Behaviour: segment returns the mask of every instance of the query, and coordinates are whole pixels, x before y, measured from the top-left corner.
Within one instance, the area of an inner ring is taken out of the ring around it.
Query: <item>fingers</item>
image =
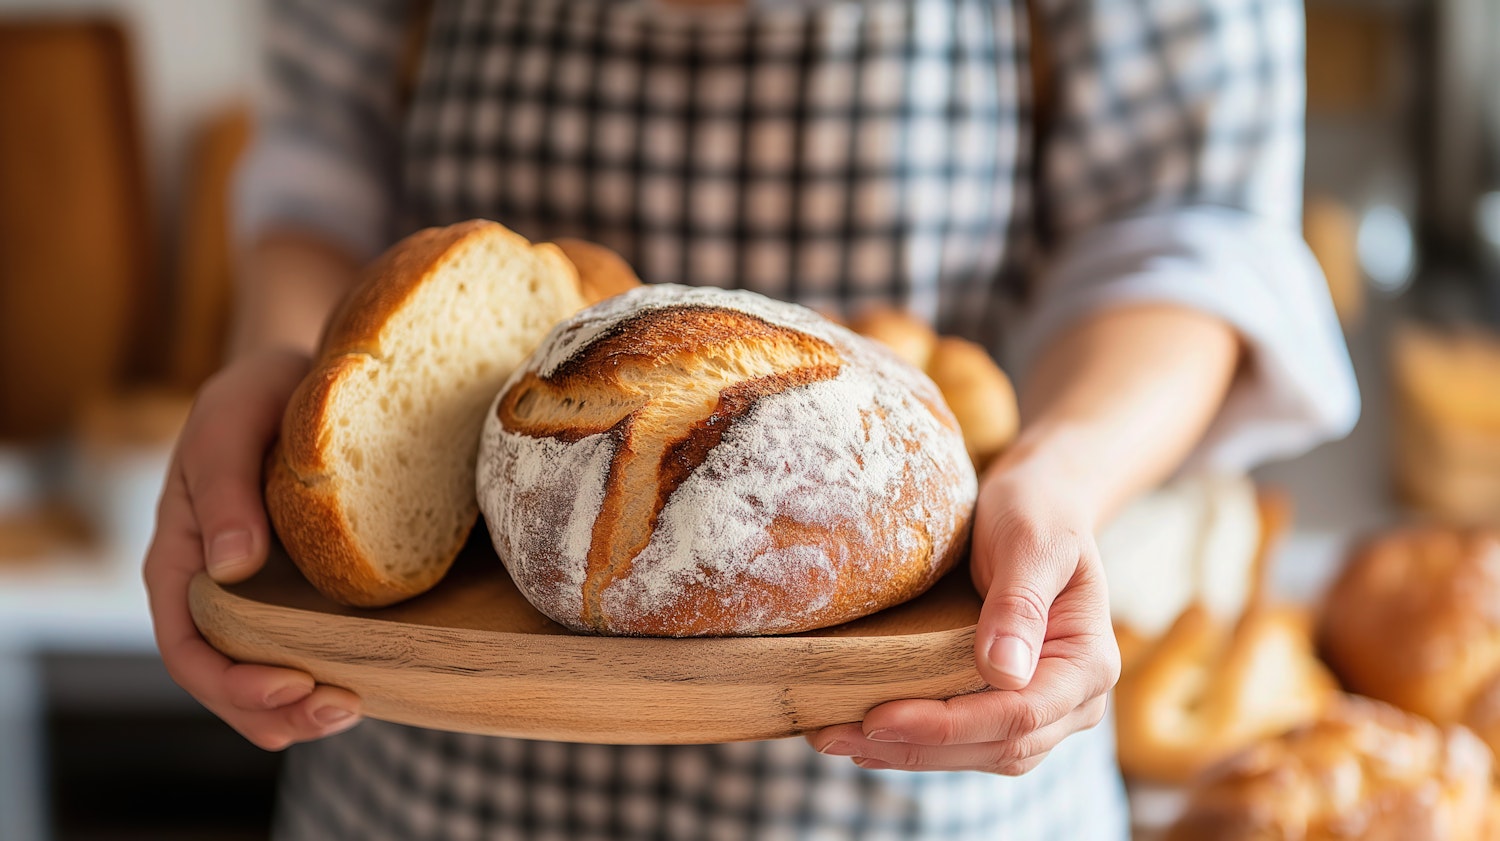
[[[270,354],[256,360],[256,364],[227,371],[211,380],[202,390],[179,444],[178,460],[201,542],[199,552],[208,570],[219,581],[234,582],[251,576],[263,563],[269,541],[266,515],[261,497],[261,476],[263,456],[278,432],[283,409],[307,368],[305,359],[290,353],[282,355]]]
[[[144,575],[154,619],[157,642],[169,674],[184,689],[255,744],[276,751],[292,743],[327,735],[352,726],[358,719],[359,699],[350,692],[332,687],[315,687],[311,676],[295,670],[269,666],[234,663],[208,645],[197,631],[189,609],[188,584],[201,563],[201,546],[192,529],[189,508],[180,473],[175,468],[169,476],[159,510],[158,528],[148,553]],[[340,719],[324,708],[337,708],[349,713]]]
[[[192,578],[207,566],[217,579],[228,581],[246,578],[262,564],[269,539],[260,492],[260,462],[279,425],[281,412],[305,370],[306,359],[292,352],[265,354],[226,370],[203,389],[180,439],[158,508],[157,527],[143,569],[158,645],[170,676],[197,700],[256,745],[271,750],[345,730],[359,721],[359,698],[344,689],[315,685],[312,676],[296,670],[265,665],[237,664],[214,649],[201,637],[190,613],[189,591]]]
[[[1002,532],[976,546],[976,554],[984,545],[986,557],[975,562],[985,563],[992,572],[977,627],[975,645],[976,663],[981,676],[994,688],[1016,690],[1027,686],[1035,674],[1048,628],[1048,618],[1056,598],[1067,586],[1081,562],[1074,542],[1050,537],[1038,528],[1026,529],[1017,524],[1002,525]]]
[[[315,683],[310,675],[292,670],[256,664],[234,664],[221,673],[221,684],[224,696],[233,707],[243,710],[271,710],[299,703],[314,693]]]
[[[934,770],[971,770],[1017,776],[1032,769],[1064,739],[1073,734],[1094,727],[1102,720],[1106,710],[1106,697],[1100,696],[1076,708],[1059,720],[1016,739],[952,745],[929,745],[871,740],[862,733],[858,725],[841,725],[810,735],[808,739],[815,749],[830,755],[849,756],[862,767],[871,769]]]
[[[1074,641],[1049,643],[1033,684],[1023,691],[989,691],[959,696],[945,701],[923,700],[903,700],[880,705],[869,712],[862,724],[863,733],[882,739],[929,745],[953,745],[1017,739],[1049,726],[1108,693],[1109,681],[1085,665],[1100,655],[1091,652],[1095,645],[1080,646]]]
[[[280,751],[296,743],[327,737],[349,729],[360,721],[358,697],[345,690],[329,686],[318,686],[302,700],[271,710],[244,711],[210,706],[210,709],[249,741],[265,750]]]

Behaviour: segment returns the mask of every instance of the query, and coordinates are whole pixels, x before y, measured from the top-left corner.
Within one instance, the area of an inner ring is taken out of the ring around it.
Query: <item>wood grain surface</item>
[[[445,580],[425,595],[384,609],[349,608],[326,600],[307,583],[278,547],[262,572],[243,584],[222,586],[201,573],[193,582],[191,600],[196,622],[212,645],[237,660],[291,666],[360,694],[369,717],[437,729],[548,740],[618,744],[688,744],[788,737],[831,724],[858,720],[877,703],[904,698],[946,698],[984,687],[974,667],[972,647],[980,603],[962,566],[917,600],[844,625],[791,636],[747,638],[659,639],[575,635],[541,615],[518,593],[480,527]]]

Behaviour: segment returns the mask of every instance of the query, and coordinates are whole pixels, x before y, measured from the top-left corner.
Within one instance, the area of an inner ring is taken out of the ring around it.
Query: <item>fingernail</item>
[[[318,708],[311,713],[314,721],[323,726],[331,726],[350,720],[355,715],[351,710],[331,705]]]
[[[869,770],[888,770],[893,767],[888,763],[880,760],[862,757],[855,757],[852,762],[860,767]]]
[[[819,750],[821,753],[835,756],[857,756],[857,751],[853,745],[841,740],[836,740],[829,743]]]
[[[866,734],[865,737],[871,741],[880,742],[901,742],[905,741],[904,737],[899,732],[889,729],[878,729]]]
[[[297,701],[308,695],[311,691],[310,687],[294,683],[279,688],[268,695],[266,699],[267,706],[271,708],[277,708]]]
[[[1028,683],[1032,676],[1033,669],[1031,649],[1025,641],[1013,636],[1001,636],[992,641],[988,654],[989,663],[997,671],[1021,683]]]
[[[218,534],[211,542],[207,559],[207,565],[211,574],[222,575],[232,571],[248,562],[251,558],[252,542],[250,532],[242,530],[238,530]]]

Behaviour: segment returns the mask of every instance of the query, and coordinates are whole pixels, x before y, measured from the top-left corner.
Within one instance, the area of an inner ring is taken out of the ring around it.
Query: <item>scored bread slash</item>
[[[476,521],[475,462],[485,411],[504,382],[553,326],[585,305],[577,270],[556,245],[532,243],[496,223],[479,220],[417,232],[395,245],[373,264],[331,319],[312,370],[294,393],[284,415],[281,438],[271,454],[266,481],[266,506],[279,538],[304,575],[326,596],[351,606],[384,606],[426,591],[445,575]]]
[[[656,284],[631,291],[583,311],[557,327],[506,385],[486,418],[477,478],[479,498],[497,552],[526,599],[555,621],[576,631],[643,636],[713,636],[793,633],[848,621],[915,598],[955,565],[966,552],[978,482],[956,421],[932,381],[889,351],[801,307],[741,291]]]

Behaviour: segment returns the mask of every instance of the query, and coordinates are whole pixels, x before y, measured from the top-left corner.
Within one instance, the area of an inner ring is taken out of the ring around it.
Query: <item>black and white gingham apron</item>
[[[774,0],[733,8],[691,9],[638,0],[458,0],[437,3],[404,143],[404,206],[408,228],[485,216],[502,221],[535,241],[577,235],[621,251],[647,281],[742,287],[843,315],[875,301],[903,306],[947,331],[995,345],[1001,306],[1019,281],[1031,245],[1031,124],[1025,10],[1006,0]],[[669,839],[684,841],[747,839],[1124,839],[1124,807],[1108,726],[1072,737],[1026,777],[862,770],[845,758],[819,756],[801,739],[716,746],[620,747],[536,742],[450,734],[368,720],[346,734],[289,750],[277,818],[279,841],[350,839]]]

